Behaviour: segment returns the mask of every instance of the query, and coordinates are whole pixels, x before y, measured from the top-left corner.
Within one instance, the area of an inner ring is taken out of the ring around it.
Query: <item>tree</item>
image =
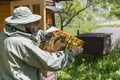
[[[111,8],[111,14],[113,15],[120,16],[120,1],[118,0],[108,0],[109,4],[110,2]]]
[[[120,16],[120,0],[89,0],[95,3],[93,4],[99,4],[103,7],[109,10],[110,9],[111,9],[110,14],[111,15],[113,15]]]
[[[85,0],[70,0],[72,1],[67,1],[61,2],[61,6],[62,6],[64,10],[67,10],[67,13],[59,13],[60,25],[62,31],[63,29],[63,28],[67,26],[78,14],[84,11],[90,6],[91,6],[90,2],[88,5],[85,1],[84,3]],[[85,3],[86,3],[86,4],[85,5]]]

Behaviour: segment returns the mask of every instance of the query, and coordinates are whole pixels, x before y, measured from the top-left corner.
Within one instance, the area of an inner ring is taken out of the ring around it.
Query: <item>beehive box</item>
[[[85,46],[83,46],[84,50],[83,53],[96,54],[105,54],[110,52],[111,50],[111,35],[110,34],[100,33],[82,33],[84,34],[77,35],[77,37],[85,41]]]

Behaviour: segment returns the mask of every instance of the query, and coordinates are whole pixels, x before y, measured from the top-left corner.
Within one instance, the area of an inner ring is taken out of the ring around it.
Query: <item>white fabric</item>
[[[60,51],[56,53],[50,53],[40,49],[39,46],[41,41],[45,39],[46,32],[45,34],[44,31],[38,31],[37,35],[35,36],[34,36],[30,34],[25,33],[17,31],[18,32],[13,32],[6,26],[3,33],[1,34],[0,35],[0,80],[38,80],[37,77],[37,70],[41,69],[53,71],[57,71],[62,69],[66,67],[71,64],[74,60],[74,58],[72,54],[69,50],[61,51]]]
[[[5,20],[7,23],[20,24],[25,24],[37,21],[41,19],[41,16],[36,14],[32,14],[32,13],[28,7],[26,7],[20,6],[22,7],[17,7],[19,8],[14,9],[13,14],[13,16],[11,16],[5,19]]]
[[[55,27],[51,27],[45,31],[48,33],[50,33],[58,30],[60,30]]]

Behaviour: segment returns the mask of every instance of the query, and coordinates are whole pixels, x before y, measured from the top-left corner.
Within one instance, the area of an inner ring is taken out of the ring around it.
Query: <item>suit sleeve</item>
[[[9,40],[11,41],[6,43],[10,45],[8,45],[6,46],[10,54],[14,54],[17,57],[23,61],[27,64],[33,67],[39,68],[45,70],[55,71],[63,69],[68,66],[72,63],[74,62],[74,56],[73,56],[71,51],[67,50],[61,51],[54,53],[50,53],[39,48],[39,47],[33,44],[31,40],[26,40],[22,39],[18,41]]]
[[[68,66],[72,63],[74,62],[74,57],[71,52],[72,51],[67,50],[61,51],[54,53],[50,53],[46,51],[42,50],[38,47],[31,44],[23,44],[24,48],[23,49],[25,50],[22,50],[27,52],[25,53],[29,56],[26,56],[26,59],[24,61],[28,64],[35,67],[47,70],[51,70],[54,71],[63,69]]]

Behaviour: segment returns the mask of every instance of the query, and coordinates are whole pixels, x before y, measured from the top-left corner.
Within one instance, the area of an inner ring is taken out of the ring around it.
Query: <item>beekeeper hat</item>
[[[19,7],[15,9],[14,8],[13,15],[5,19],[5,22],[12,24],[25,24],[37,21],[41,19],[41,16],[36,14],[32,14],[31,10],[27,7],[22,6],[20,7]]]

